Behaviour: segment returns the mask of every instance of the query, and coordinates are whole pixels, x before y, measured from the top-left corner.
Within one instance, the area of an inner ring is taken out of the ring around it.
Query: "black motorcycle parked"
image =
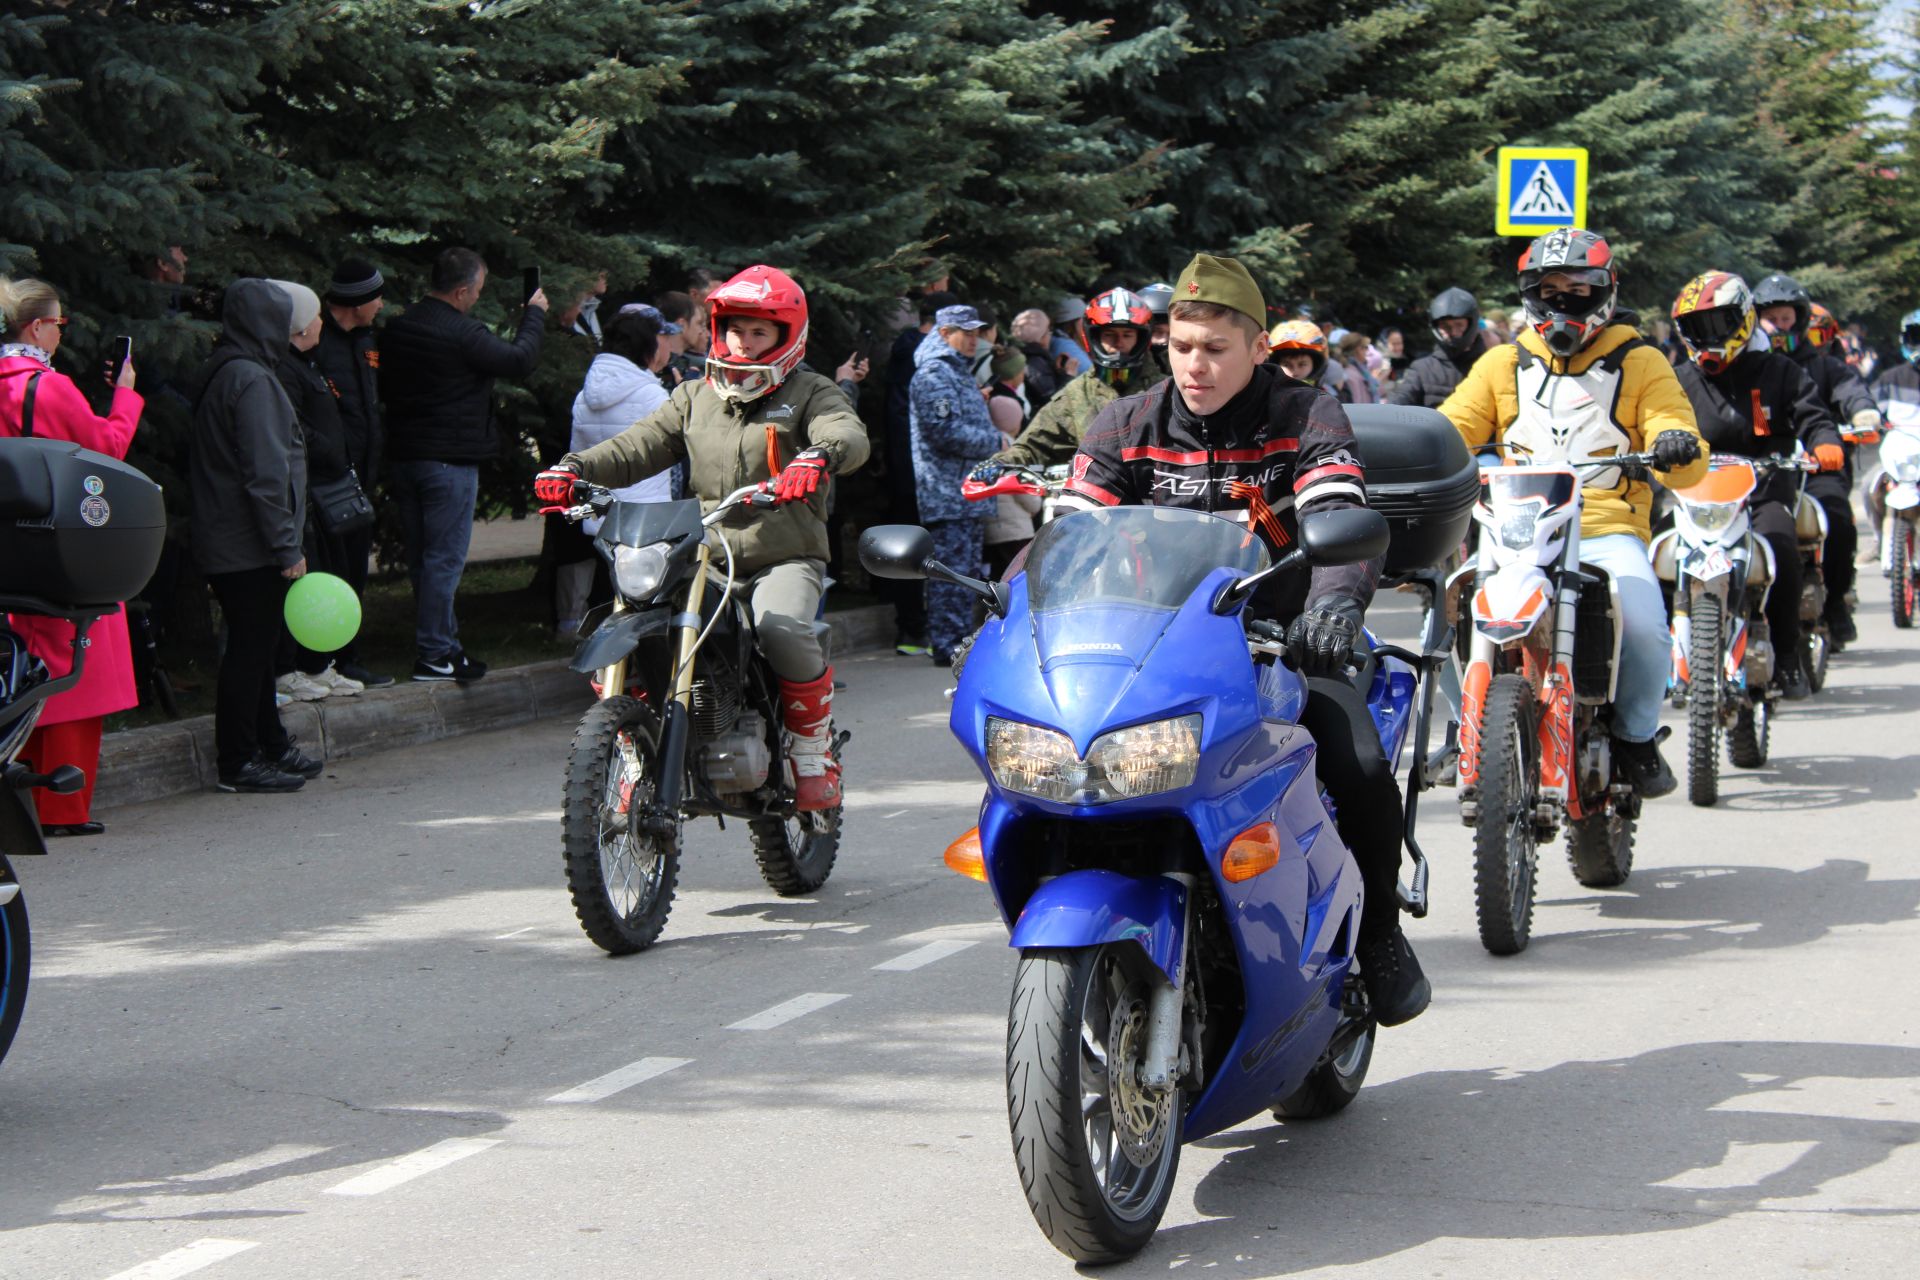
[[[592,677],[599,699],[576,729],[567,767],[562,819],[565,870],[577,916],[591,941],[613,955],[630,954],[652,946],[666,922],[676,888],[682,821],[688,816],[737,817],[747,822],[757,863],[767,884],[782,897],[809,894],[826,882],[837,856],[843,810],[798,812],[784,743],[778,680],[758,650],[747,602],[735,593],[732,554],[721,522],[740,507],[772,507],[774,498],[761,484],[739,489],[703,518],[699,501],[620,503],[609,490],[580,482],[567,518],[605,517],[594,546],[610,565],[616,594],[612,612],[580,645],[571,669]],[[715,543],[725,555],[725,579],[708,592],[710,559]],[[832,739],[835,760],[850,734]]]
[[[30,930],[24,895],[9,858],[47,853],[40,826],[23,792],[34,787],[69,795],[85,784],[82,770],[69,764],[38,774],[16,761],[49,698],[76,685],[81,679],[91,625],[143,588],[155,568],[164,542],[165,520],[161,490],[140,472],[115,459],[59,440],[0,439],[0,1060],[5,1058],[24,1012],[31,956]],[[63,618],[75,624],[72,669],[57,679],[4,619],[13,613]]]

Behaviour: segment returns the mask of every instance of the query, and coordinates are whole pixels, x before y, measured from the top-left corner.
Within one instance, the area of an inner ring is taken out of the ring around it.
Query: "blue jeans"
[[[478,465],[409,460],[393,463],[389,478],[400,510],[416,609],[416,645],[420,659],[435,662],[446,661],[461,652],[453,603],[468,554],[478,491]]]
[[[1659,726],[1660,707],[1666,692],[1671,660],[1671,643],[1660,585],[1650,565],[1647,544],[1632,534],[1611,534],[1580,541],[1580,560],[1605,570],[1617,584],[1624,618],[1614,709],[1614,736],[1629,742],[1650,742]]]

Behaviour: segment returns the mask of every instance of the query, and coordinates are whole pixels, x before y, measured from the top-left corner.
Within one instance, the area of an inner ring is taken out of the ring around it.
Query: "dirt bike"
[[[616,596],[611,613],[580,645],[570,667],[591,676],[599,701],[583,716],[569,751],[562,814],[562,838],[568,887],[584,933],[609,954],[632,954],[653,945],[665,925],[676,890],[683,820],[688,817],[740,818],[747,823],[756,860],[767,884],[782,897],[811,893],[825,883],[836,861],[843,808],[798,812],[783,731],[778,679],[757,648],[747,602],[737,594],[733,553],[721,525],[736,510],[776,505],[768,484],[737,489],[703,518],[698,500],[639,503],[619,502],[608,489],[578,482],[567,520],[604,517],[594,545],[611,567]],[[726,573],[716,592],[708,592],[712,546],[725,555]],[[830,747],[836,763],[850,734],[838,733]]]
[[[1824,552],[1830,526],[1824,507],[1804,490],[1804,480],[1792,507],[1802,566],[1801,634],[1803,668],[1811,691],[1817,693],[1823,689],[1832,651],[1831,629],[1826,619],[1827,589],[1824,568]],[[1821,470],[1818,462],[1805,452],[1772,460],[1772,470],[1812,474]]]
[[[1688,712],[1688,792],[1691,803],[1705,807],[1717,803],[1720,738],[1725,735],[1732,765],[1754,769],[1766,763],[1777,691],[1772,685],[1776,660],[1764,607],[1777,572],[1770,545],[1751,532],[1749,501],[1763,474],[1783,468],[1783,460],[1714,454],[1709,476],[1690,488],[1673,490],[1674,527],[1656,536],[1649,552],[1658,577],[1674,586],[1672,703]]]
[[[1450,616],[1471,615],[1471,630],[1465,628],[1459,778],[1461,821],[1474,831],[1477,924],[1484,948],[1495,954],[1516,954],[1530,939],[1539,843],[1555,838],[1564,822],[1575,879],[1590,887],[1617,887],[1630,873],[1640,794],[1613,769],[1610,732],[1622,626],[1619,590],[1604,571],[1579,562],[1583,474],[1615,469],[1632,479],[1650,474],[1652,454],[1624,454],[1593,463],[1489,468],[1474,518],[1482,527],[1478,561],[1457,571],[1449,585]]]
[[[1895,626],[1906,630],[1914,625],[1920,577],[1920,538],[1915,532],[1920,523],[1920,418],[1904,405],[1889,406],[1888,430],[1880,442],[1880,468],[1867,484],[1870,504],[1879,518],[1883,570],[1889,579],[1892,615]]]

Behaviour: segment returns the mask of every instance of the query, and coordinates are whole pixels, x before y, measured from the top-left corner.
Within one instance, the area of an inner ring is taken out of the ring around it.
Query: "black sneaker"
[[[1621,771],[1644,799],[1656,799],[1672,793],[1678,786],[1677,779],[1660,753],[1657,741],[1629,742],[1615,738],[1612,743],[1614,752]]]
[[[1427,1008],[1431,999],[1431,988],[1402,930],[1396,924],[1390,932],[1362,940],[1359,949],[1362,979],[1366,987],[1372,1011],[1379,1025],[1387,1027],[1400,1025],[1415,1018]]]
[[[304,755],[291,741],[284,751],[278,758],[269,762],[273,768],[283,773],[295,775],[304,779],[311,779],[319,776],[324,770],[324,762]]]
[[[453,677],[456,682],[463,684],[474,682],[482,678],[487,674],[488,668],[486,664],[475,659],[463,651],[453,657]]]
[[[336,663],[335,670],[340,674],[363,685],[367,688],[379,688],[392,686],[395,682],[394,677],[373,672],[356,663]]]
[[[285,793],[297,791],[305,785],[305,778],[296,774],[284,773],[270,764],[255,759],[236,773],[219,777],[217,785],[219,791],[233,793]]]
[[[416,661],[411,678],[417,682],[452,682],[456,677],[456,661],[452,658],[446,658],[435,661],[431,661],[421,658]]]
[[[1829,620],[1830,641],[1833,651],[1837,653],[1858,639],[1858,632],[1851,612],[1836,615]]]

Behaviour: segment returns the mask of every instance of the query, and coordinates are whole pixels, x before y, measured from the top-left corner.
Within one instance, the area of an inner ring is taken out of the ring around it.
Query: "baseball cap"
[[[666,320],[658,308],[646,303],[628,303],[620,308],[618,315],[636,314],[651,319],[656,325],[661,336],[670,336],[683,332],[683,325]]]
[[[969,305],[955,305],[942,308],[936,312],[934,319],[935,328],[957,328],[971,331],[987,327],[987,322],[980,317],[976,309]]]

